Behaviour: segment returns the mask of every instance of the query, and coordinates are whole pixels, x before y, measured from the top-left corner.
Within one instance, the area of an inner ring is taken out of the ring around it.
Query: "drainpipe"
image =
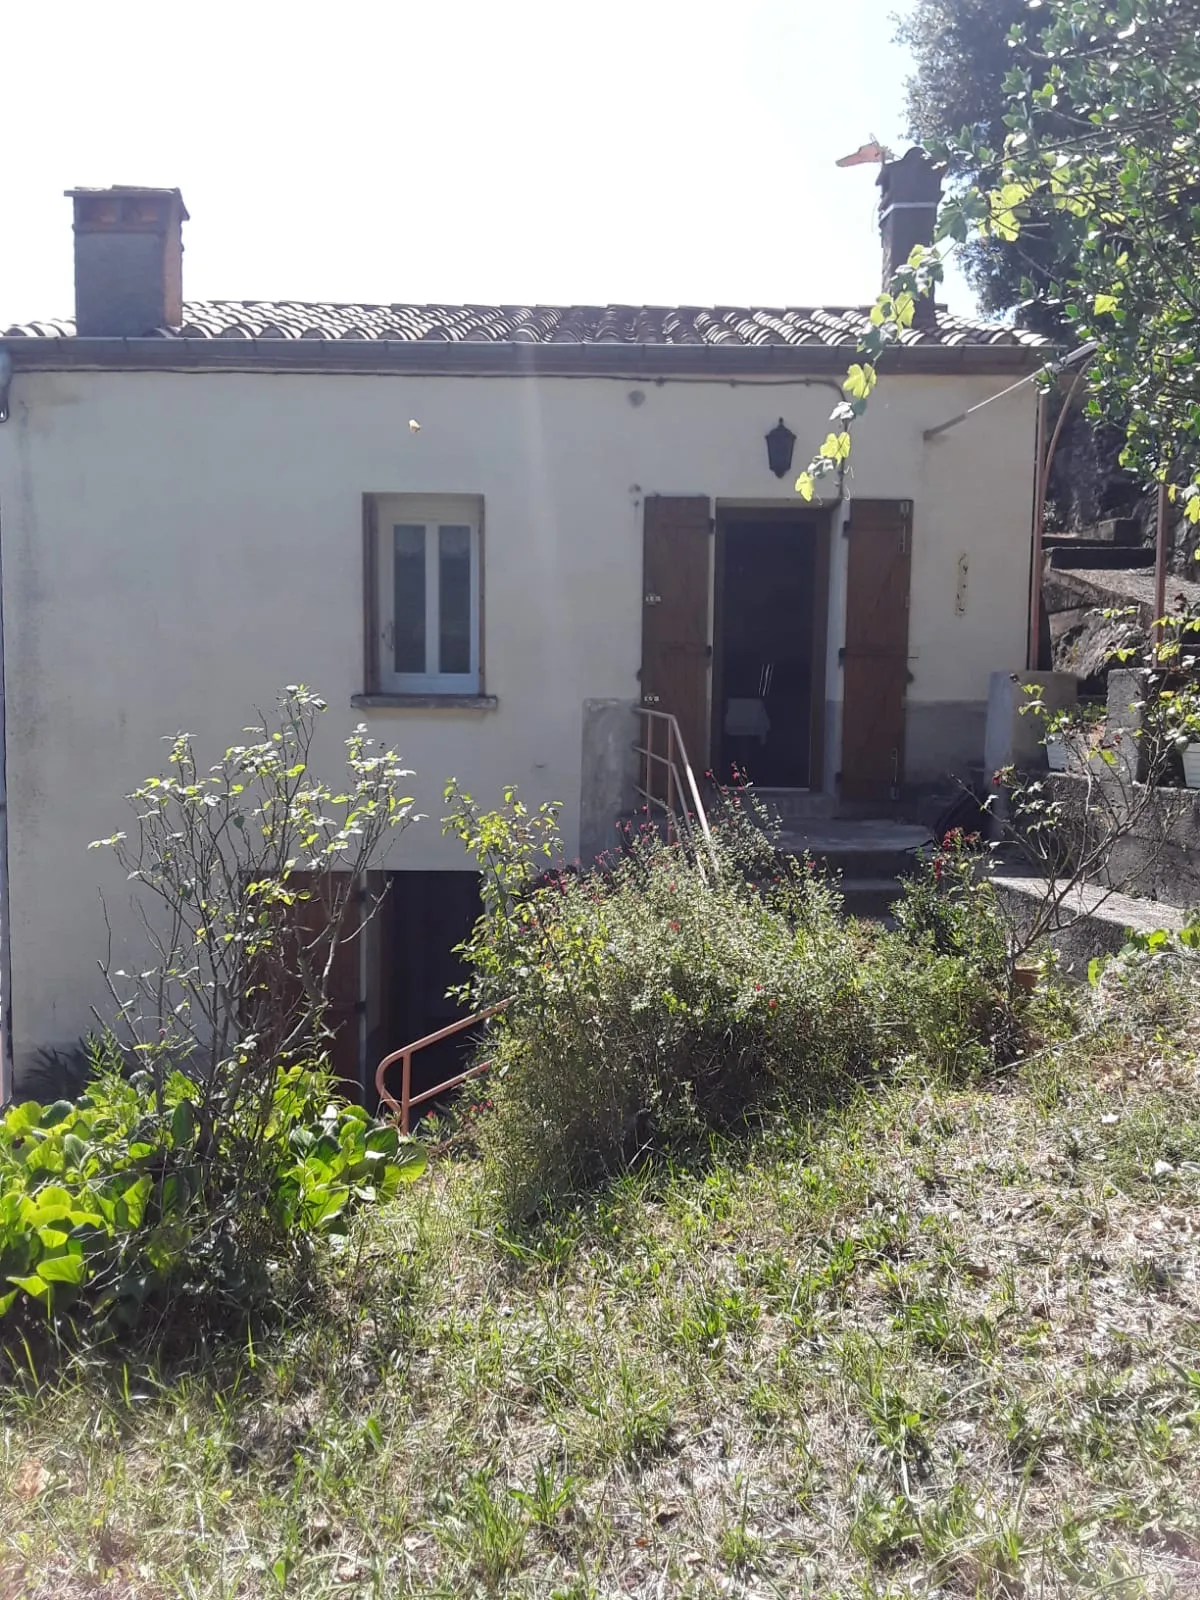
[[[13,1069],[9,890],[7,777],[6,772],[6,730],[4,629],[3,543],[2,538],[3,518],[0,514],[0,1107],[12,1100],[14,1084]]]
[[[1047,399],[1045,393],[1038,393],[1035,457],[1035,488],[1033,512],[1032,549],[1029,600],[1029,630],[1027,646],[1027,666],[1032,670],[1038,670],[1040,659],[1040,643],[1042,600],[1043,539],[1047,473],[1043,470],[1043,461],[1046,453]]]
[[[1158,487],[1156,529],[1155,595],[1153,623],[1154,665],[1158,666],[1164,631],[1163,624],[1166,608],[1166,578],[1169,519],[1168,510],[1169,498],[1167,484],[1163,481]]]

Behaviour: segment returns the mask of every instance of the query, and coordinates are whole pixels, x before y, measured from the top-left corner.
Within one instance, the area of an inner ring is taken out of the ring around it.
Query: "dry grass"
[[[116,1600],[242,1596],[808,1596],[1200,1596],[1200,1083],[1187,1043],[1162,1035],[1067,1047],[994,1085],[967,1090],[908,1083],[718,1151],[684,1169],[631,1173],[591,1202],[519,1237],[496,1231],[471,1163],[446,1166],[388,1212],[371,1217],[329,1271],[329,1302],[254,1340],[171,1371],[85,1356],[53,1374],[26,1369],[0,1399],[0,1595],[5,1600]]]

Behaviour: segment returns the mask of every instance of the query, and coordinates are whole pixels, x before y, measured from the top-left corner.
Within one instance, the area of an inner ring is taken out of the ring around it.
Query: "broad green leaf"
[[[12,1283],[29,1295],[40,1299],[48,1294],[48,1284],[43,1278],[36,1274],[20,1276],[10,1276],[7,1281]]]
[[[37,1102],[29,1101],[16,1106],[5,1114],[4,1123],[6,1132],[15,1136],[36,1128],[41,1124],[42,1108]]]
[[[177,1149],[192,1145],[194,1137],[194,1121],[192,1104],[187,1100],[181,1100],[175,1108],[172,1118],[172,1141]]]
[[[874,389],[877,381],[877,373],[873,365],[855,363],[850,366],[842,389],[854,399],[866,399]]]
[[[78,1284],[82,1282],[86,1273],[86,1264],[81,1253],[44,1258],[38,1264],[39,1275],[48,1282]]]
[[[403,1182],[413,1182],[427,1170],[428,1156],[426,1150],[421,1145],[411,1144],[401,1150],[392,1164]]]
[[[812,501],[814,497],[815,481],[812,474],[808,472],[803,472],[798,477],[795,484],[795,489],[805,501]]]
[[[1110,293],[1099,293],[1094,297],[1093,310],[1098,315],[1112,312],[1116,310],[1119,302],[1116,296]]]

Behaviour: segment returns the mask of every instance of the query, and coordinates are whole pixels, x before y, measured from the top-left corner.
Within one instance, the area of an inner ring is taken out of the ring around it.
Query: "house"
[[[1,341],[13,367],[0,444],[6,841],[5,1038],[18,1067],[40,1049],[76,1040],[103,1004],[104,894],[118,951],[138,934],[125,889],[88,842],[124,824],[126,792],[162,764],[162,736],[184,726],[216,753],[284,683],[304,681],[329,698],[327,761],[360,717],[417,767],[416,800],[434,820],[406,832],[386,866],[406,876],[391,947],[410,953],[357,999],[367,1020],[346,1048],[364,1071],[373,1049],[436,1017],[452,945],[470,911],[473,881],[437,822],[443,781],[454,775],[483,801],[515,782],[529,800],[560,799],[569,849],[589,857],[612,841],[615,818],[629,809],[637,703],[674,712],[695,770],[743,762],[760,786],[881,808],[981,762],[990,672],[1026,664],[1036,390],[1026,379],[1046,358],[1036,338],[925,307],[885,365],[845,483],[815,506],[796,497],[793,478],[824,433],[867,313],[861,308],[304,304],[183,300],[183,201],[177,189],[73,190],[76,318],[8,328]],[[937,182],[917,152],[881,169],[884,271],[932,233]]]

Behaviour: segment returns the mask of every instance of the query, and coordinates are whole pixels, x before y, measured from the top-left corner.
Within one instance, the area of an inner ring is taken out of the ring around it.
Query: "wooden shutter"
[[[329,1005],[325,1023],[333,1036],[325,1042],[333,1072],[340,1081],[344,1093],[354,1101],[363,1099],[363,1063],[361,1059],[359,1019],[363,1009],[361,974],[362,904],[356,892],[345,906],[329,978]],[[300,937],[307,941],[323,933],[330,926],[331,908],[322,892],[319,877],[309,872],[297,871],[290,875],[289,886],[310,892],[311,898],[296,901],[290,915]]]
[[[905,707],[908,676],[908,636],[911,559],[912,503],[907,501],[852,500],[847,531],[849,542],[845,647],[843,651],[841,795],[849,801],[882,801],[896,799],[904,776]]]
[[[642,705],[675,715],[691,766],[699,774],[708,766],[708,713],[710,554],[711,517],[708,498],[649,496],[644,504],[643,614],[641,685]],[[665,737],[659,745],[665,752]]]

